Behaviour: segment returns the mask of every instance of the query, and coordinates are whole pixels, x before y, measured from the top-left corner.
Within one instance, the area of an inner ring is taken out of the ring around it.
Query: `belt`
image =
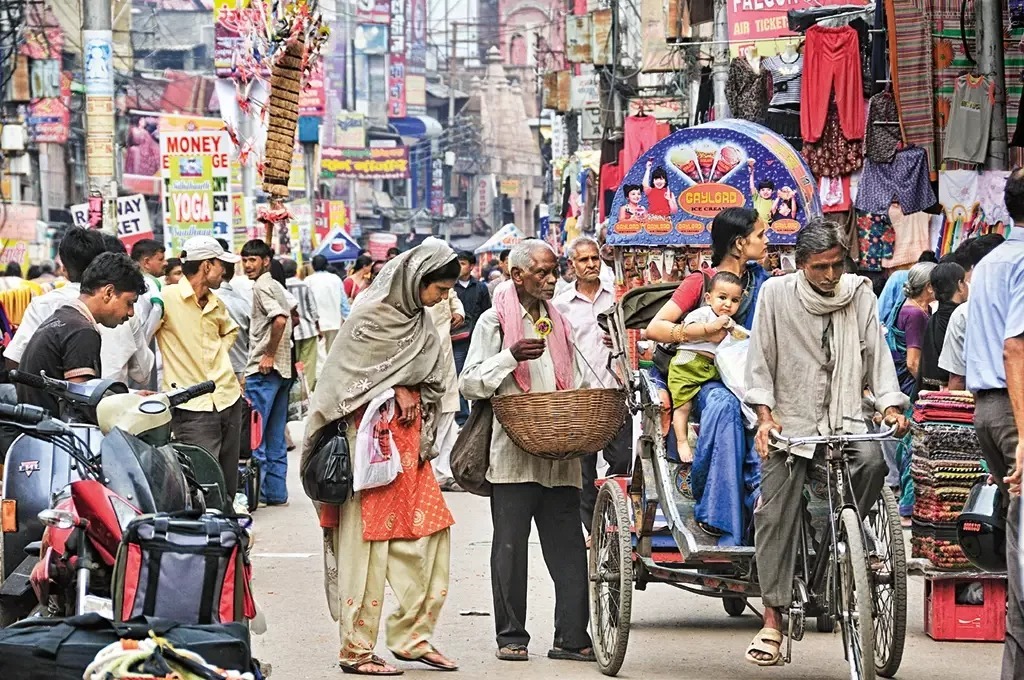
[[[990,389],[982,389],[975,392],[976,397],[989,396],[1003,395],[1008,394],[1007,388],[994,388]]]

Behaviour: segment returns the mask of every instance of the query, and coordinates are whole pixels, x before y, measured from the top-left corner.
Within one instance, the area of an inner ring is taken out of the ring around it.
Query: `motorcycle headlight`
[[[110,496],[109,499],[120,526],[122,533],[125,531],[129,523],[139,514],[137,510],[121,498],[114,496]]]

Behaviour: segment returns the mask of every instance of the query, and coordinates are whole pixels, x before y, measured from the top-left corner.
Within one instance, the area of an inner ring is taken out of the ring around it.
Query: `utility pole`
[[[1006,99],[1002,20],[1002,3],[991,1],[975,2],[976,45],[978,70],[981,74],[992,79],[995,84],[995,100],[993,108],[986,168],[994,170],[1008,170],[1008,142],[1006,120]]]
[[[455,120],[455,91],[454,86],[455,82],[456,64],[457,26],[457,22],[452,21],[451,24],[452,31],[449,43],[449,89],[448,116],[448,124],[450,129],[454,128]],[[445,4],[446,18],[449,11],[448,0],[446,0]]]
[[[726,85],[728,77],[728,69],[730,60],[728,36],[727,0],[714,0],[713,11],[713,22],[712,77],[714,100],[714,112],[716,120],[721,120],[731,116],[726,99]]]
[[[90,196],[102,196],[104,206],[102,228],[111,233],[116,233],[116,215],[115,202],[117,191],[114,168],[115,148],[114,77],[112,18],[110,1],[102,0],[83,0],[82,49],[84,66],[86,142],[86,166]]]

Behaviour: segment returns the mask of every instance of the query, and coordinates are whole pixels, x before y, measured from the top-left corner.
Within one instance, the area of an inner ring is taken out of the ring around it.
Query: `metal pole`
[[[451,39],[449,43],[449,97],[448,108],[448,124],[450,130],[454,127],[455,119],[455,92],[454,88],[455,80],[456,51],[457,37],[457,22],[452,21],[451,26],[452,30]],[[445,1],[446,17],[448,16],[448,0]]]
[[[995,84],[995,94],[986,167],[995,170],[1008,170],[1008,156],[1006,114],[1006,99],[1002,20],[1002,3],[990,0],[975,3],[975,18],[977,30],[977,64],[979,73],[992,79]]]
[[[727,5],[727,0],[714,0],[714,13],[713,36],[714,42],[712,50],[712,75],[715,119],[720,120],[730,117],[731,113],[726,100],[726,84],[728,76],[729,56]]]
[[[115,183],[114,160],[115,139],[113,42],[111,4],[104,0],[83,0],[82,47],[84,67],[86,143],[86,165],[89,190],[97,192],[104,197],[104,208],[103,230],[116,234],[116,210],[113,204],[118,189]]]
[[[346,41],[345,50],[346,59],[345,64],[345,71],[346,75],[345,82],[347,109],[352,112],[356,111],[355,79],[354,56],[352,28],[352,16],[355,9],[355,3],[350,0],[345,0],[344,19],[344,40]],[[350,179],[347,184],[348,218],[348,233],[353,233],[356,221],[357,200],[356,189],[356,183],[355,179]]]

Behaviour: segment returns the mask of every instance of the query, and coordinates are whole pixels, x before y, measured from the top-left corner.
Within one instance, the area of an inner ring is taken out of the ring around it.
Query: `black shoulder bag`
[[[337,505],[343,505],[352,495],[353,478],[349,443],[347,437],[347,423],[343,419],[328,425],[321,430],[312,452],[301,472],[302,482],[305,493],[315,502]]]

